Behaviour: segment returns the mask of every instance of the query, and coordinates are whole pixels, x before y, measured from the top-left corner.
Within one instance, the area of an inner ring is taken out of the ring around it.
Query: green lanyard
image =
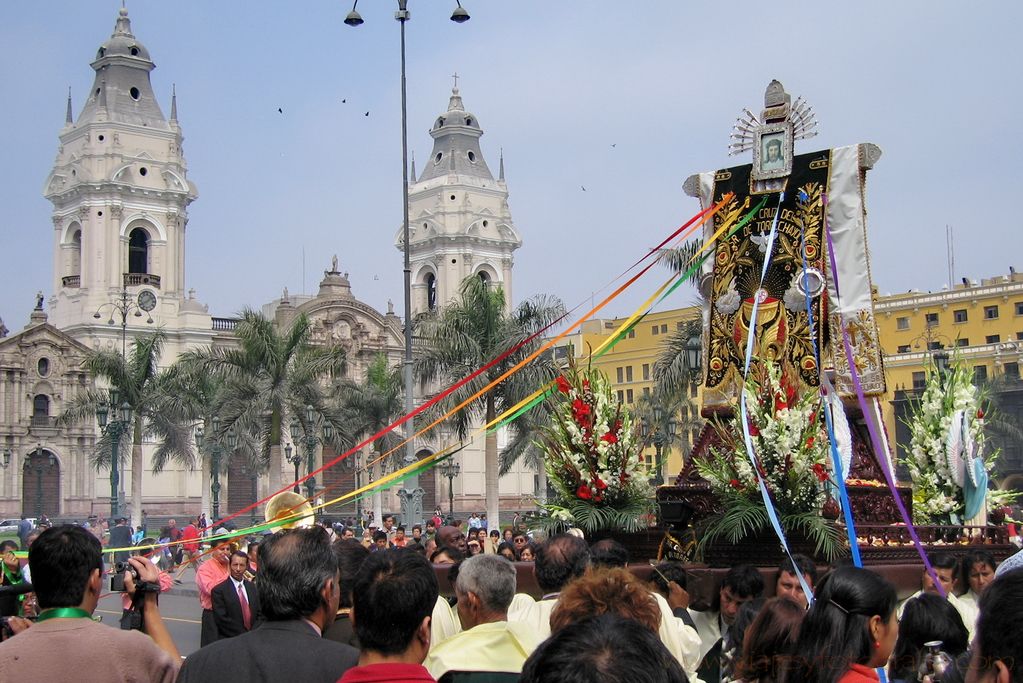
[[[40,622],[54,618],[86,618],[91,620],[94,617],[88,612],[79,608],[62,607],[60,608],[53,608],[45,610],[39,614],[37,621]]]

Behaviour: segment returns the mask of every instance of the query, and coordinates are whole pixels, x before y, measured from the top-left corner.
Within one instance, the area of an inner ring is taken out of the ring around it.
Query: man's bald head
[[[437,531],[436,537],[438,543],[438,547],[444,547],[455,548],[465,555],[467,551],[467,542],[465,537],[458,528],[451,526],[442,526]]]
[[[534,561],[534,574],[539,586],[544,593],[560,592],[564,586],[572,580],[581,576],[589,566],[590,562],[589,548],[584,540],[572,535],[562,534],[553,537],[537,546]]]

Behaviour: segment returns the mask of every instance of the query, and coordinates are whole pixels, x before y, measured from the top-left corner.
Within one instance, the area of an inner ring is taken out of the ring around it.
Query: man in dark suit
[[[211,593],[212,609],[219,637],[226,638],[240,635],[253,629],[259,624],[260,616],[258,593],[254,584],[244,578],[248,565],[248,556],[239,550],[231,555],[229,566],[229,578],[212,589]]]
[[[108,547],[112,549],[131,547],[132,529],[127,524],[127,519],[123,517],[116,520],[116,525],[110,529],[109,536]],[[114,562],[126,562],[130,555],[129,551],[126,550],[113,553],[113,558]]]
[[[338,569],[326,531],[321,526],[281,531],[265,539],[259,549],[259,577],[256,587],[264,621],[259,627],[236,637],[217,641],[192,654],[184,661],[177,683],[192,683],[216,680],[276,683],[291,680],[313,683],[334,683],[358,661],[358,651],[350,646],[322,638],[321,633],[333,623],[338,608],[340,592]]]

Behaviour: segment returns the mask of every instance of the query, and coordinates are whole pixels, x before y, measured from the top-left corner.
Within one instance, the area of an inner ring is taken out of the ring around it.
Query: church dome
[[[453,174],[472,177],[487,181],[493,181],[493,176],[483,157],[479,142],[483,132],[475,115],[465,109],[458,87],[452,89],[447,111],[436,117],[429,131],[435,142],[431,157],[418,181],[420,182]]]
[[[112,57],[124,57],[135,58],[151,62],[149,51],[134,36],[131,31],[130,21],[127,9],[123,7],[119,11],[119,15],[115,25],[115,29],[110,38],[99,47],[97,54],[97,60]]]

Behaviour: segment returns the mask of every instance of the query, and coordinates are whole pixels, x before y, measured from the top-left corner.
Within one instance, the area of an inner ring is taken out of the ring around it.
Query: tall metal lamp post
[[[405,410],[407,415],[414,410],[414,385],[413,381],[411,287],[408,159],[405,24],[410,18],[406,0],[398,0],[398,10],[394,15],[400,26],[401,104],[402,172],[404,278],[404,340],[405,344],[404,367]],[[402,502],[401,517],[404,524],[409,525],[421,522],[423,517],[422,506],[423,489],[418,485],[418,475],[406,479],[406,485],[398,492]],[[469,20],[471,15],[460,5],[460,0],[456,0],[457,6],[450,17],[451,21],[461,24]],[[345,17],[344,24],[353,27],[359,26],[365,22],[356,10],[358,0],[355,0],[352,11]],[[414,439],[409,439],[406,445],[405,465],[416,463]]]
[[[295,483],[293,489],[293,493],[299,493],[299,487],[298,482],[299,476],[299,469],[302,459],[301,453],[293,448],[291,444],[286,444],[284,448],[286,460],[294,465],[294,479]],[[298,426],[297,422],[293,422],[291,426],[291,431],[293,440],[297,440],[298,436]]]
[[[111,445],[110,482],[111,489],[110,502],[110,519],[116,519],[120,512],[119,503],[119,488],[120,476],[119,447],[120,441],[124,434],[130,431],[132,424],[132,406],[126,401],[121,403],[118,410],[118,391],[112,388],[109,392],[109,403],[101,402],[95,411],[100,429],[108,435]]]
[[[36,520],[42,518],[42,500],[43,496],[42,487],[42,480],[43,474],[53,469],[56,464],[56,458],[51,452],[47,458],[40,457],[45,453],[42,447],[37,447],[35,452],[39,457],[34,459],[26,458],[24,462],[26,471],[31,470],[36,474]],[[9,458],[5,452],[5,469],[9,462]]]
[[[449,518],[453,520],[453,479],[459,476],[460,472],[460,464],[449,459],[439,466],[439,470],[442,476],[446,477],[448,480]]]
[[[316,479],[312,475],[315,470],[315,451],[317,444],[321,443],[321,438],[316,433],[315,427],[318,415],[312,405],[306,405],[305,443],[306,449],[307,471],[308,478],[305,483],[307,500],[314,501],[316,490]],[[333,439],[333,428],[331,424],[324,420],[322,430],[322,442],[328,442]],[[299,436],[300,426],[297,420],[291,422],[291,432],[293,440],[297,440]],[[298,479],[298,468],[302,457],[297,453],[294,461],[296,472],[296,483]],[[286,457],[291,460],[289,451],[286,447]],[[298,492],[297,482],[294,491]]]
[[[220,520],[220,493],[221,489],[220,478],[220,473],[222,465],[223,447],[219,437],[220,419],[215,415],[211,421],[213,432],[212,438],[206,441],[201,425],[197,428],[195,438],[197,447],[202,450],[204,442],[208,443],[211,459],[211,508],[213,520]],[[227,443],[229,452],[233,452],[237,445],[238,436],[232,428],[227,435]]]

